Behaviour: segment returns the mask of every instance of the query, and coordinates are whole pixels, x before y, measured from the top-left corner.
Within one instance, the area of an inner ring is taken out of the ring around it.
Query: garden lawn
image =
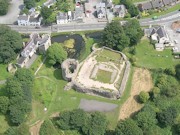
[[[10,75],[11,77],[11,75],[7,70],[7,66],[9,65],[4,64],[0,64],[0,81],[3,80],[7,79]]]
[[[135,53],[136,61],[135,63],[137,65],[135,66],[142,67],[150,69],[161,68],[165,69],[166,68],[170,68],[174,67],[174,65],[178,62],[173,58],[172,51],[170,49],[166,49],[163,51],[157,51],[155,50],[153,45],[150,44],[148,39],[143,39],[136,47],[136,55]]]
[[[6,119],[4,115],[0,115],[0,134],[3,134],[9,127],[9,126]]]
[[[98,78],[94,79],[100,82],[106,83],[110,83],[112,72],[110,72],[103,70],[99,69],[96,76]]]

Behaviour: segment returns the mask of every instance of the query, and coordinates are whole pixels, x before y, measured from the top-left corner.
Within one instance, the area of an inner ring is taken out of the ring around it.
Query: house
[[[68,14],[67,13],[59,12],[57,16],[56,17],[57,24],[64,24],[68,23]]]
[[[105,7],[105,3],[101,3],[100,1],[100,3],[96,5],[97,18],[100,19],[106,18],[106,12]]]
[[[35,10],[36,9],[32,8],[28,11],[30,12],[26,15],[27,14],[19,15],[18,18],[17,22],[19,26],[40,26],[41,25],[42,17],[40,16],[40,12],[39,11],[35,11]]]
[[[113,4],[112,0],[107,0],[106,3],[106,8],[108,9],[112,9],[114,5]]]
[[[124,5],[115,5],[114,9],[113,7],[113,12],[115,15],[116,16],[123,18],[124,17],[126,13],[126,9]]]
[[[56,2],[56,0],[47,0],[43,5],[49,8],[55,4]]]
[[[38,36],[40,35],[36,33],[34,33],[30,35],[30,40],[29,40],[20,54],[19,59],[18,57],[17,63],[16,63],[18,67],[22,67],[21,68],[25,66],[26,64],[32,57],[36,52],[39,48],[39,52],[41,53],[45,53],[45,52],[51,44],[50,35],[42,35],[42,37]]]
[[[138,7],[140,11],[149,10],[153,9],[153,7],[151,1],[150,2],[142,3],[143,4],[138,4]]]
[[[164,27],[160,26],[161,27],[153,28],[150,34],[151,39],[158,42],[158,43],[165,44],[166,44],[170,42],[169,38],[166,32]]]
[[[78,7],[76,7],[74,13],[74,20],[78,22],[83,22],[83,17],[84,11],[82,6]]]

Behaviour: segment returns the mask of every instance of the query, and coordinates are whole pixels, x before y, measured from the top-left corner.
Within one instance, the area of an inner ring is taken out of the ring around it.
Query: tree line
[[[19,132],[19,130],[23,130],[24,127],[26,127],[25,125],[21,126],[21,124],[25,122],[26,119],[32,108],[31,102],[32,100],[32,96],[31,91],[33,86],[34,78],[34,77],[30,70],[26,69],[18,69],[15,73],[13,77],[8,78],[7,81],[5,88],[6,92],[3,96],[0,96],[0,113],[5,115],[9,118],[9,122],[15,127],[12,127],[5,132],[5,134],[10,135],[14,135],[11,133],[16,131]]]

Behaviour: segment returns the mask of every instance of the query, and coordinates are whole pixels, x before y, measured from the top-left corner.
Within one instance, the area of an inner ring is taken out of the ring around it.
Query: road
[[[94,30],[103,30],[106,25],[106,23],[105,22],[101,23],[100,22],[98,23],[93,23],[89,24],[85,23],[73,23],[62,25],[54,25],[46,27],[42,27],[38,29],[35,29],[35,27],[29,26],[30,27],[25,26],[9,25],[12,29],[20,32],[21,33],[30,33],[34,32],[43,33],[60,32],[66,32],[77,31]],[[140,24],[141,26],[158,25],[162,25],[178,20],[180,20],[180,11],[176,11],[171,13],[170,13],[159,17],[157,20],[153,20],[149,18],[147,19],[140,19]]]

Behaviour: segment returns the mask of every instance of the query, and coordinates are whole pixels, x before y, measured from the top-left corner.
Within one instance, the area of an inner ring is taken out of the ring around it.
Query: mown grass
[[[154,69],[161,68],[165,69],[166,68],[170,68],[174,67],[174,65],[178,63],[178,60],[176,60],[173,58],[172,51],[170,49],[166,49],[163,51],[156,51],[153,45],[151,45],[148,39],[144,39],[135,47],[136,51],[136,54],[134,55],[135,61],[136,62],[134,62],[136,66],[150,69]],[[126,54],[130,57],[133,55]]]
[[[4,115],[0,115],[0,134],[3,134],[9,127],[8,123],[5,116]]]
[[[4,64],[0,64],[0,81],[3,80],[7,79],[10,75],[11,77],[11,72],[10,74],[7,70],[7,66],[9,65]]]
[[[95,80],[105,83],[110,83],[111,79],[112,72],[110,72],[103,70],[99,69],[97,73],[96,78]]]

